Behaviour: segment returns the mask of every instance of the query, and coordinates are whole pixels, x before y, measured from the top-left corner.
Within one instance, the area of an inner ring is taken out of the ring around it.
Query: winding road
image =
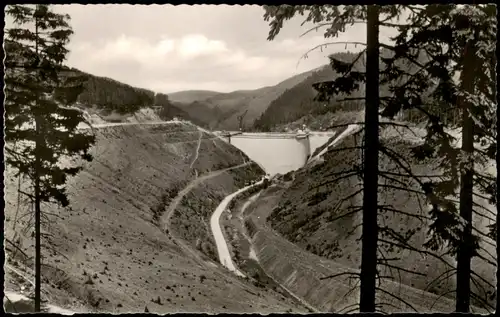
[[[262,184],[264,180],[263,178],[262,180],[252,185],[247,186],[225,197],[221,203],[218,206],[212,215],[210,223],[216,244],[220,263],[224,266],[229,270],[242,277],[246,276],[238,270],[234,265],[226,242],[223,235],[220,225],[220,217],[231,201],[234,197],[247,190],[255,186]]]
[[[186,252],[194,256],[200,263],[205,261],[202,260],[199,254],[186,244],[182,239],[175,237],[172,230],[170,229],[171,225],[170,221],[177,207],[181,202],[184,197],[193,189],[204,181],[217,176],[225,172],[230,170],[240,168],[248,165],[252,162],[248,162],[242,164],[227,168],[215,171],[209,173],[196,178],[192,181],[178,193],[176,197],[171,201],[164,214],[162,220],[164,227],[165,232],[169,232],[179,246]]]

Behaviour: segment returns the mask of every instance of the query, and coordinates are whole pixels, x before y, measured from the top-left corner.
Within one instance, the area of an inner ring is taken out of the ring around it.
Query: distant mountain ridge
[[[177,102],[176,106],[203,121],[212,129],[225,130],[236,130],[240,128],[239,120],[243,115],[242,126],[243,130],[262,131],[280,131],[288,129],[294,126],[305,124],[309,126],[329,126],[330,117],[339,111],[361,111],[364,106],[363,98],[365,94],[364,85],[347,96],[337,96],[329,102],[319,102],[314,100],[317,94],[312,85],[319,82],[334,80],[338,75],[329,64],[322,66],[291,77],[275,85],[248,91],[236,91],[228,93],[210,94],[202,94],[188,91],[182,92],[185,100],[196,100],[189,103]],[[334,58],[347,62],[351,62],[358,57],[358,52],[338,52],[333,54]],[[405,111],[404,115],[415,122],[419,120],[418,114],[411,111]],[[355,68],[359,71],[363,71],[365,67],[364,58],[359,58],[355,64]],[[391,95],[388,85],[381,85],[380,90],[381,97]],[[393,54],[389,50],[381,49],[381,56],[388,57]],[[401,64],[402,69],[411,73],[414,66]],[[418,59],[422,62],[426,60],[424,52]],[[340,100],[347,97],[354,100]],[[196,99],[198,95],[206,99]]]
[[[227,93],[205,90],[191,90],[168,93],[157,93],[147,89],[134,87],[110,78],[93,75],[74,68],[67,67],[63,74],[69,76],[76,75],[82,78],[84,83],[84,91],[79,95],[77,106],[86,111],[89,115],[108,122],[128,122],[139,113],[152,113],[158,118],[169,121],[175,117],[190,121],[197,125],[214,130],[236,130],[240,128],[240,120],[244,130],[269,130],[278,125],[292,122],[315,111],[330,111],[311,102],[316,93],[312,87],[312,83],[331,78],[335,74],[328,64],[315,69],[295,75],[273,86],[264,87],[253,90],[239,90]],[[15,54],[14,59],[22,59],[33,54],[23,54],[25,49],[10,41],[4,41],[5,52]],[[353,53],[338,53],[351,56]]]
[[[188,90],[186,91],[181,91],[172,93],[168,93],[169,99],[174,102],[189,103],[199,100],[203,100],[222,93],[219,93],[221,92],[202,90]]]
[[[141,110],[148,109],[152,109],[161,120],[170,120],[176,117],[182,119],[189,120],[198,125],[205,126],[203,122],[192,117],[185,111],[177,107],[170,101],[168,95],[161,93],[156,93],[150,90],[134,87],[106,77],[97,76],[73,69],[77,73],[85,78],[84,90],[78,97],[79,106],[85,110],[97,115],[107,121],[116,122],[121,122],[126,121],[126,118]]]
[[[328,64],[315,69],[293,76],[273,86],[264,87],[253,90],[242,90],[226,93],[215,93],[211,91],[200,91],[196,90],[176,92],[168,95],[175,105],[191,115],[200,119],[205,118],[205,123],[213,129],[230,130],[239,129],[239,121],[238,117],[244,115],[242,122],[245,129],[252,129],[255,122],[268,108],[272,102],[288,91],[299,85],[319,71],[329,67]]]
[[[168,93],[157,93],[147,89],[134,87],[110,78],[93,75],[74,68],[66,67],[67,74],[80,76],[84,82],[84,91],[79,95],[77,106],[91,115],[110,122],[127,122],[139,112],[153,113],[163,120],[170,120],[176,117],[190,121],[197,125],[214,130],[236,130],[240,128],[240,120],[244,130],[271,130],[278,126],[290,123],[306,116],[313,116],[334,110],[332,107],[326,107],[313,101],[316,91],[311,87],[315,82],[331,79],[336,75],[329,65],[325,65],[290,77],[273,86],[264,87],[253,90],[239,90],[227,93],[205,90],[191,90]],[[12,53],[20,56],[24,55],[17,43],[5,41],[4,46],[7,54]],[[347,52],[335,54],[349,59],[357,54]]]

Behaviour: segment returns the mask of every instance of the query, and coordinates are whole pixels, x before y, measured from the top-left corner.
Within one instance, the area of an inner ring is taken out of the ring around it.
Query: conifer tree
[[[379,106],[379,52],[378,33],[380,23],[379,19],[381,14],[386,14],[393,17],[398,15],[398,11],[389,6],[384,9],[378,6],[361,6],[357,5],[340,7],[331,5],[293,6],[282,5],[277,7],[266,7],[265,19],[274,18],[270,24],[271,28],[268,39],[272,39],[276,36],[283,25],[283,21],[291,18],[296,14],[303,15],[308,12],[305,22],[311,21],[328,27],[324,37],[334,37],[345,30],[348,26],[360,21],[367,21],[367,43],[356,43],[367,46],[351,63],[346,62],[331,56],[331,62],[333,69],[341,75],[333,81],[322,83],[314,86],[320,92],[319,101],[329,101],[330,96],[343,94],[349,95],[359,88],[361,82],[366,82],[366,106],[364,128],[364,148],[366,156],[371,158],[362,162],[363,167],[357,171],[356,175],[361,175],[363,183],[363,205],[362,248],[361,271],[359,275],[361,283],[359,308],[361,312],[376,312],[376,289],[378,225],[377,221],[378,207],[378,197],[379,165],[378,161],[379,147],[379,124],[378,120]],[[366,51],[366,72],[355,71],[354,65]],[[324,45],[345,44],[350,43],[334,42]],[[351,175],[351,171],[345,174]]]
[[[396,177],[410,177],[419,184],[421,192],[433,206],[429,216],[434,221],[430,225],[430,237],[426,245],[432,252],[449,245],[449,254],[462,253],[464,272],[470,277],[470,265],[471,254],[479,257],[489,263],[493,262],[473,250],[480,248],[477,236],[470,234],[472,225],[470,219],[472,206],[483,207],[471,200],[472,189],[468,195],[464,195],[459,212],[448,196],[456,194],[456,190],[462,185],[462,192],[471,189],[471,181],[493,199],[496,193],[495,179],[476,170],[472,173],[471,160],[484,161],[486,157],[493,158],[496,145],[492,140],[496,134],[496,124],[493,119],[496,109],[494,105],[495,88],[494,71],[494,39],[496,32],[494,18],[494,6],[486,6],[481,9],[465,9],[475,16],[472,20],[464,18],[464,10],[457,10],[457,5],[431,5],[425,6],[398,5],[381,7],[379,26],[394,28],[400,33],[393,38],[394,44],[379,43],[381,49],[385,49],[387,54],[381,54],[380,88],[387,87],[388,94],[380,96],[381,115],[391,119],[403,111],[414,114],[416,110],[419,118],[428,121],[424,145],[414,148],[415,156],[422,159],[432,157],[440,160],[444,174],[436,180],[424,181],[412,173],[410,164],[385,145],[380,145],[379,150],[403,170],[406,174],[378,170],[378,176],[402,184]],[[266,8],[265,20],[271,18],[269,40],[276,36],[286,20],[290,19],[295,15],[307,15],[306,21],[317,23],[310,31],[325,28],[325,38],[333,37],[355,23],[363,23],[367,20],[360,6],[346,6],[341,9],[334,6],[284,6]],[[329,100],[332,96],[349,95],[367,80],[367,74],[356,70],[353,63],[346,63],[331,56],[331,65],[341,76],[336,80],[315,84],[319,100]],[[469,139],[468,145],[464,141],[462,151],[453,147],[452,138],[445,130],[446,125],[454,121],[446,119],[447,112],[456,120],[460,113],[464,117],[460,125],[469,124],[469,129],[462,129]],[[408,238],[393,231],[379,226],[380,235],[387,235],[380,242],[390,247],[396,247],[440,257],[434,253],[417,249],[407,243]],[[470,306],[464,298],[476,297],[481,304],[485,304],[467,288],[466,282],[462,282],[462,296],[457,296],[457,311],[469,311],[463,307]],[[474,54],[469,51],[469,60],[465,60],[462,48],[475,39],[478,49]],[[488,147],[472,155],[471,140],[482,141]],[[474,79],[462,78],[462,84],[455,84],[452,79],[456,72],[472,74]],[[403,8],[409,13],[406,23],[392,23],[391,19],[400,16]],[[337,180],[353,174],[351,169],[335,175]],[[463,71],[469,61],[475,66],[476,70]],[[478,76],[477,66],[486,64],[484,71]],[[345,44],[350,42],[330,42],[322,46]],[[475,88],[467,87],[465,82],[475,83]],[[402,190],[409,192],[417,192],[405,186]],[[410,236],[415,233],[415,228],[408,228]],[[452,273],[456,271],[450,264],[446,263]],[[391,236],[396,241],[388,241],[387,236]],[[482,29],[478,32],[471,32],[475,28]],[[378,205],[380,212],[386,207]],[[480,280],[491,287],[487,280]],[[471,59],[473,55],[477,57],[475,62]],[[469,281],[468,277],[462,277],[464,281]],[[389,188],[380,183],[380,187]],[[460,110],[455,106],[460,103]],[[492,229],[491,236],[496,233]],[[350,43],[361,45],[365,43]]]
[[[95,141],[94,136],[78,128],[78,124],[85,121],[82,112],[72,107],[83,86],[80,78],[73,77],[63,63],[68,52],[66,46],[72,33],[69,23],[70,16],[54,13],[48,5],[8,5],[4,12],[13,19],[13,27],[5,30],[5,128],[5,143],[6,163],[15,171],[16,176],[21,175],[29,181],[28,190],[20,190],[35,207],[35,311],[39,312],[41,307],[41,237],[42,203],[55,203],[65,207],[69,202],[64,185],[68,177],[77,174],[83,167],[76,161],[82,159],[89,162],[92,158],[88,151]]]
[[[487,175],[482,171],[489,161],[494,159],[496,144],[496,75],[495,71],[496,15],[495,5],[428,5],[423,13],[428,22],[409,36],[408,30],[403,30],[396,41],[403,52],[423,50],[427,53],[429,62],[421,67],[422,73],[436,84],[431,96],[431,105],[426,110],[421,102],[411,105],[423,112],[429,118],[425,143],[414,150],[419,158],[439,157],[445,176],[441,181],[426,182],[425,189],[433,205],[431,216],[434,221],[430,228],[430,238],[426,245],[434,251],[447,244],[449,255],[456,255],[457,266],[456,312],[470,312],[471,298],[485,306],[492,308],[488,301],[471,291],[471,282],[476,283],[475,278],[483,279],[471,270],[471,259],[477,256],[494,268],[496,260],[481,245],[481,234],[485,239],[489,234],[473,226],[473,217],[484,217],[484,213],[494,213],[475,201],[479,198],[489,200],[491,204],[496,204],[496,178],[492,175]],[[446,122],[439,115],[439,108],[455,108],[455,113],[462,118],[456,122],[461,129],[461,146],[453,146],[453,138],[446,130]],[[494,289],[493,285],[484,280],[489,288]],[[451,198],[459,194],[459,201]],[[452,77],[458,73],[458,81]]]

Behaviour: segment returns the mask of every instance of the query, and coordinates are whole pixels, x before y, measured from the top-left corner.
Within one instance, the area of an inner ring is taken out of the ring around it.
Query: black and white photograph
[[[7,314],[36,313],[71,314],[104,313],[308,314],[317,313],[453,313],[494,314],[497,304],[498,229],[497,130],[497,7],[495,3],[351,4],[138,4],[130,3],[4,4],[3,61],[4,150],[3,309]]]

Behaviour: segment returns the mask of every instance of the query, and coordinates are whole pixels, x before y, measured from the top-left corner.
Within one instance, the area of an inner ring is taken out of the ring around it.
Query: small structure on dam
[[[268,173],[272,175],[280,173],[285,174],[291,171],[296,170],[304,166],[313,151],[328,141],[334,134],[334,132],[315,132],[301,130],[290,133],[272,132],[252,133],[237,131],[224,131],[217,134],[236,147],[241,150],[251,159],[260,165]]]

